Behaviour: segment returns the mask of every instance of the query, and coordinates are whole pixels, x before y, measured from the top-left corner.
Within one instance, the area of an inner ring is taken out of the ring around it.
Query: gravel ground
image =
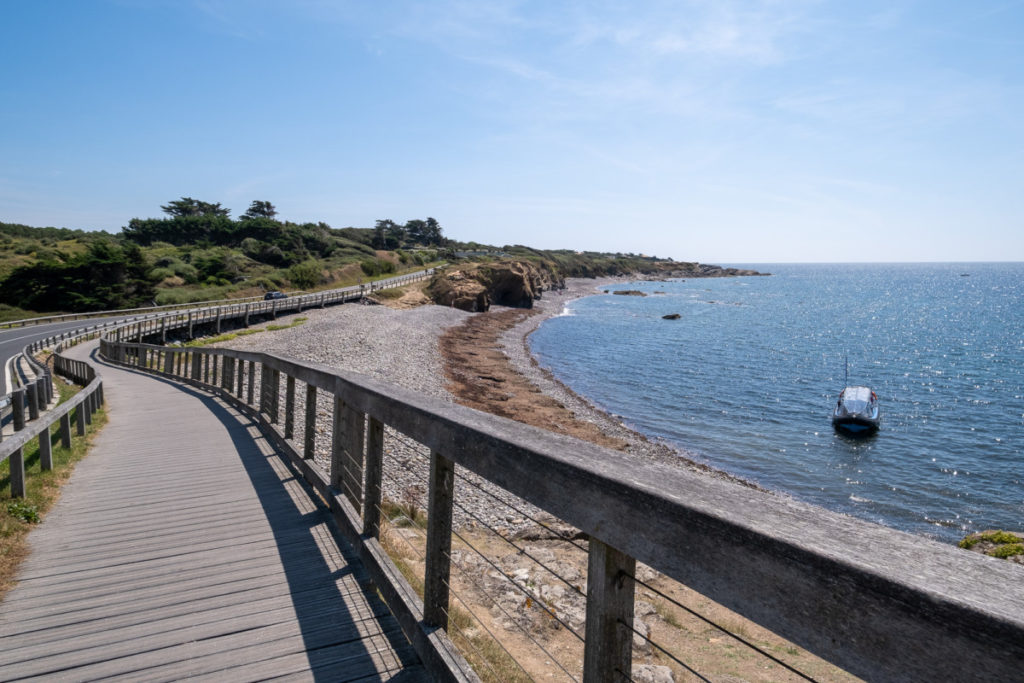
[[[219,346],[270,353],[315,362],[374,377],[448,402],[453,400],[447,389],[437,339],[446,328],[462,323],[471,314],[455,309],[429,305],[401,311],[378,305],[347,304],[324,309],[310,309],[302,314],[308,321],[294,328],[236,338]],[[629,452],[680,465],[691,463],[665,444],[648,441],[561,384],[535,362],[528,349],[525,337],[544,320],[561,312],[568,300],[595,293],[598,286],[614,283],[615,279],[595,280],[568,280],[566,290],[546,293],[536,305],[540,312],[502,334],[501,343],[512,364],[546,393],[569,407],[579,419],[596,423],[606,433],[629,442]],[[529,518],[557,526],[557,520],[460,468],[457,475],[455,521],[459,527],[489,526],[514,535],[536,525]],[[425,510],[430,450],[387,427],[385,439],[385,473],[383,486],[385,499]],[[322,394],[317,405],[316,463],[326,471],[329,467],[332,402]],[[295,444],[302,444],[304,419],[300,399],[295,422]],[[295,395],[302,398],[305,389],[299,382]]]
[[[303,312],[306,322],[294,328],[242,337],[214,345],[249,351],[259,351],[315,362],[374,377],[450,402],[453,397],[446,391],[442,361],[437,342],[444,329],[462,322],[470,313],[438,306],[426,306],[405,310],[396,310],[381,306],[348,304],[325,309],[313,309]],[[528,517],[550,521],[550,516],[459,467],[457,472],[455,522],[461,528],[485,525],[512,533],[533,525]],[[429,449],[386,427],[383,493],[386,500],[425,510],[428,477]],[[317,407],[316,464],[326,471],[329,467],[332,403],[321,393]],[[294,443],[302,445],[304,419],[301,406],[297,406]],[[304,396],[305,386],[296,386],[296,397]]]

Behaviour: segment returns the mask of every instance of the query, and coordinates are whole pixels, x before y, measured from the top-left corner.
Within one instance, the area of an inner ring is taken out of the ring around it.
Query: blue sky
[[[159,206],[182,195],[225,204],[237,217],[255,198],[274,202],[284,219],[369,227],[378,219],[438,218],[448,237],[489,243],[632,252],[707,262],[1024,260],[1024,2],[853,2],[751,1],[530,2],[455,0],[424,2],[102,0],[11,2],[2,4],[0,82],[0,221],[118,231],[132,217],[161,216]]]

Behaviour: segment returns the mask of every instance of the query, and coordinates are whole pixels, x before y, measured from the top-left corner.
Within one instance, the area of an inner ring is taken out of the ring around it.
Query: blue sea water
[[[968,532],[989,528],[1024,530],[1024,263],[968,264],[747,265],[773,276],[630,283],[627,288],[648,292],[647,298],[602,294],[569,302],[565,314],[546,321],[529,339],[538,361],[569,386],[638,431],[686,449],[710,465],[818,505],[914,533],[954,542]],[[844,356],[849,356],[849,383],[871,386],[881,399],[883,423],[878,435],[857,441],[833,433],[829,414],[844,383]],[[682,314],[680,320],[662,320],[669,312]]]

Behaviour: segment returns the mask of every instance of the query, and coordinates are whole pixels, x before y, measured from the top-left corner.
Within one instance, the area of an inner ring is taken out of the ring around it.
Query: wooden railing
[[[0,321],[0,329],[58,322],[92,319],[98,317],[114,317],[118,318],[159,316],[174,311],[259,302],[262,296],[231,299],[214,300],[136,308],[51,315],[8,321]],[[401,286],[401,284],[388,284],[398,282],[404,283],[426,278],[435,271],[431,269],[371,282],[365,285],[357,285],[328,291],[334,292],[345,291],[357,292],[377,290],[388,287]],[[303,292],[293,296],[315,296]]]
[[[169,306],[158,309],[131,309],[98,313],[94,315],[135,314],[119,321],[110,321],[60,333],[32,342],[25,347],[22,355],[36,370],[36,378],[8,394],[0,397],[0,418],[9,414],[16,425],[23,421],[25,412],[29,411],[29,420],[35,420],[52,398],[53,389],[48,370],[32,360],[32,354],[44,348],[49,348],[98,330],[115,329],[119,339],[143,340],[158,335],[161,342],[166,341],[166,330],[178,330],[191,339],[197,329],[208,328],[219,334],[223,325],[228,323],[247,327],[252,320],[299,312],[305,309],[349,302],[360,299],[382,289],[402,286],[431,277],[436,270],[429,269],[365,284],[274,300],[246,299],[206,306],[192,305],[185,307]],[[49,317],[48,321],[74,319],[74,315]],[[35,318],[31,321],[15,321],[7,326],[44,320]],[[85,318],[93,314],[81,314]]]
[[[24,449],[34,439],[38,439],[40,468],[44,471],[52,470],[52,428],[59,423],[59,433],[62,446],[69,449],[72,445],[71,419],[74,411],[77,436],[84,436],[94,414],[103,405],[103,386],[93,367],[84,362],[64,357],[58,348],[54,355],[54,371],[83,386],[82,390],[69,400],[44,413],[42,401],[47,392],[53,393],[53,386],[48,369],[33,361],[37,367],[37,380],[14,392],[12,419],[14,430],[14,435],[6,439],[0,438],[0,462],[9,461],[11,497],[22,497],[26,495],[26,479]],[[25,396],[27,396],[30,421],[25,421]]]
[[[578,528],[589,536],[584,681],[620,681],[631,672],[634,585],[629,579],[640,561],[856,675],[875,681],[1018,680],[1024,655],[1024,578],[1020,567],[726,481],[651,462],[425,396],[371,378],[325,366],[267,354],[220,349],[172,348],[135,342],[159,329],[122,329],[101,340],[101,356],[107,360],[208,389],[253,418],[330,505],[339,526],[358,551],[374,581],[422,658],[442,679],[473,678],[447,638],[454,468],[463,467]],[[421,601],[381,547],[379,536],[385,426],[431,449],[424,596]],[[317,466],[312,437],[319,400],[332,406],[329,467]],[[306,425],[301,443],[295,440],[296,424]]]

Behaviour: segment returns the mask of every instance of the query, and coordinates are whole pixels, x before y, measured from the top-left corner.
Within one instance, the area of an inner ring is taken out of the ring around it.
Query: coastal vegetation
[[[1013,561],[1024,562],[1024,538],[1016,534],[1001,530],[989,530],[971,534],[960,541],[959,546],[965,549],[973,550],[993,557],[1005,559],[1013,558]]]
[[[260,295],[269,290],[311,290],[355,284],[435,265],[450,257],[440,223],[435,218],[413,219],[402,225],[388,219],[377,221],[375,228],[334,228],[323,222],[296,223],[280,219],[271,201],[254,200],[247,211],[235,221],[220,204],[183,197],[161,206],[164,216],[155,218],[132,218],[119,232],[91,231],[0,223],[0,319],[12,319],[46,313],[91,311]]]
[[[446,263],[458,264],[473,277],[488,283],[503,278],[510,262],[534,280],[532,291],[490,298],[496,303],[526,307],[541,289],[556,287],[568,277],[600,277],[628,274],[651,276],[701,277],[742,273],[718,267],[639,254],[537,249],[521,245],[498,246],[447,239],[438,220],[432,217],[399,223],[389,219],[377,220],[372,228],[334,228],[324,222],[297,223],[280,219],[276,207],[269,201],[256,199],[236,221],[220,203],[182,197],[160,206],[163,217],[133,218],[117,232],[30,226],[0,222],[0,321],[61,312],[81,312],[256,296],[271,290],[306,291],[357,284]]]

